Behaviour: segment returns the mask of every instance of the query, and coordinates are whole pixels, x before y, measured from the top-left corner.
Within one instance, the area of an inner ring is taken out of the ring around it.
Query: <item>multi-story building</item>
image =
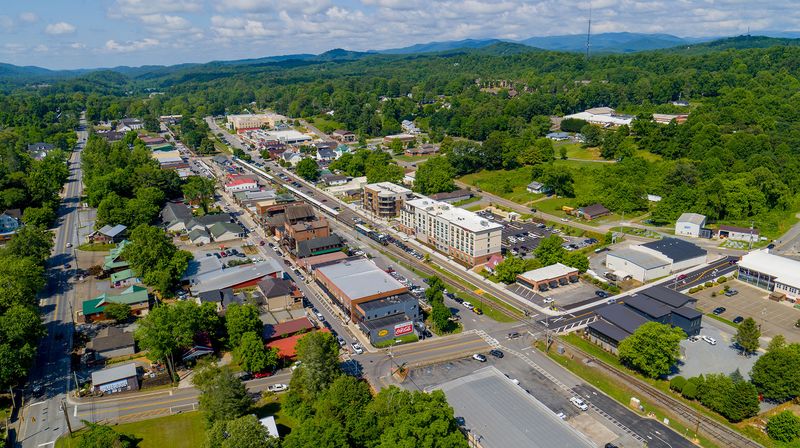
[[[381,182],[365,185],[362,198],[364,210],[378,218],[389,219],[398,217],[405,201],[413,196],[410,189],[388,182]]]
[[[227,120],[231,128],[239,132],[250,130],[259,129],[263,127],[273,128],[277,122],[285,120],[285,117],[275,114],[243,114],[241,115],[228,115]]]
[[[471,266],[486,263],[493,255],[501,253],[501,244],[502,226],[485,219],[474,213],[442,202],[438,202],[427,198],[406,201],[401,212],[401,230],[415,237],[418,241],[431,246],[437,250],[450,256],[461,263]]]

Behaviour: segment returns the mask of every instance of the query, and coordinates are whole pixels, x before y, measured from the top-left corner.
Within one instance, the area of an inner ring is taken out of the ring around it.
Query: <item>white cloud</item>
[[[109,15],[116,18],[124,16],[136,16],[182,12],[200,12],[203,8],[203,0],[117,0],[109,9]]]
[[[160,43],[157,39],[149,38],[143,38],[145,39],[122,42],[118,42],[115,40],[108,40],[105,44],[104,49],[109,52],[124,53],[138,51],[159,45]]]
[[[69,44],[69,47],[73,49],[82,49],[86,48],[86,45],[82,43],[76,42],[72,42],[74,43]]]
[[[49,49],[46,45],[42,44],[37,44],[33,49],[33,51],[41,53],[43,52],[47,52],[50,50]]]
[[[161,27],[167,27],[174,30],[185,30],[190,28],[191,24],[188,20],[181,16],[158,14],[141,15],[139,18],[145,25]]]
[[[38,16],[36,13],[32,12],[24,12],[19,15],[21,21],[28,23],[33,23],[37,21],[38,20]]]
[[[217,11],[226,11],[235,10],[253,12],[272,12],[283,11],[300,12],[306,14],[314,14],[319,13],[327,9],[331,4],[331,0],[218,0],[215,2]]]
[[[52,35],[60,35],[69,34],[75,32],[76,28],[75,26],[69,23],[65,22],[56,22],[58,23],[48,24],[45,29],[45,33]]]

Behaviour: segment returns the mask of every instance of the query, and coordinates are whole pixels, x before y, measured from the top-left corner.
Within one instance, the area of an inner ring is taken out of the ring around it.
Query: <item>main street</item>
[[[63,190],[62,202],[57,212],[58,218],[57,225],[53,230],[55,236],[53,254],[47,264],[47,285],[40,297],[40,305],[47,334],[40,343],[36,360],[29,376],[29,389],[24,392],[24,406],[16,423],[16,433],[12,433],[12,440],[19,445],[32,448],[51,446],[59,436],[67,431],[66,422],[61,407],[70,386],[70,353],[73,331],[73,311],[74,291],[70,282],[75,268],[74,247],[77,243],[77,223],[82,187],[81,152],[85,145],[88,135],[85,114],[82,114],[77,134],[78,142],[70,157],[70,176]]]

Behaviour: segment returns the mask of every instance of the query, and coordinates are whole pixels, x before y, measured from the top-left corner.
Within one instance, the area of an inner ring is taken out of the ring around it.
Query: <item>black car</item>
[[[741,323],[744,319],[742,316],[738,316],[733,319],[733,323],[737,324]]]
[[[596,296],[601,297],[599,298],[604,298],[608,297],[608,293],[602,290],[598,290],[596,291],[595,292]]]
[[[718,307],[713,310],[713,314],[718,315],[719,315],[725,312],[727,308],[723,307]]]
[[[498,358],[502,358],[504,357],[504,353],[500,350],[496,349],[494,349],[489,352],[492,356],[494,356]]]
[[[462,298],[458,297],[454,297],[453,300],[460,304],[463,304],[464,302],[464,300]]]

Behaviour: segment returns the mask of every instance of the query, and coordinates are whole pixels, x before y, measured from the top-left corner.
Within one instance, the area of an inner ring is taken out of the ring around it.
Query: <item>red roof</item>
[[[253,180],[248,178],[236,178],[227,183],[226,186],[233,186],[245,184],[253,184],[257,183]]]
[[[486,268],[493,270],[497,265],[498,264],[503,261],[503,257],[500,255],[497,254],[493,255],[485,265]]]
[[[293,335],[301,331],[311,330],[315,327],[307,317],[301,317],[301,318],[272,325],[264,325],[264,339],[269,340],[279,338],[283,335]]]
[[[307,334],[299,334],[285,338],[272,341],[266,344],[268,348],[277,348],[279,358],[292,359],[296,357],[296,343]],[[328,328],[324,328],[318,331],[329,332]]]

